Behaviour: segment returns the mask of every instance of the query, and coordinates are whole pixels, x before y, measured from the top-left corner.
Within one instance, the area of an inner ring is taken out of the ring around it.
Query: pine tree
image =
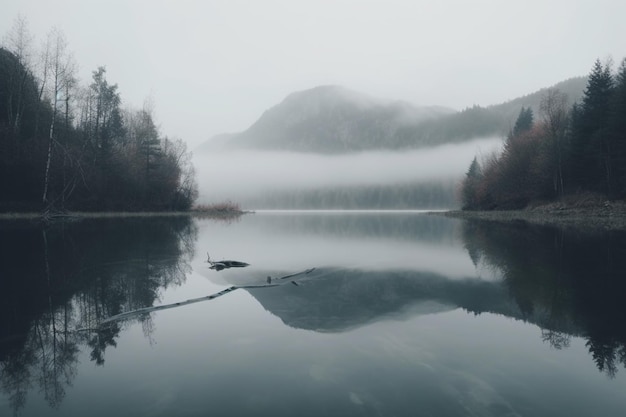
[[[526,108],[522,107],[515,124],[513,129],[509,135],[509,137],[517,136],[522,133],[531,129],[533,125],[534,117],[531,107]]]
[[[613,160],[614,176],[616,185],[615,190],[616,197],[622,197],[626,196],[626,58],[623,59],[615,77],[615,84],[611,107],[608,119],[608,134],[613,147]]]
[[[577,106],[573,119],[573,133],[570,160],[570,168],[574,184],[595,191],[603,191],[610,195],[612,179],[612,147],[607,134],[607,127],[614,86],[614,82],[609,65],[603,66],[600,61],[596,60],[585,91],[582,104]]]
[[[461,188],[463,209],[468,210],[478,209],[479,205],[478,190],[479,184],[482,178],[482,169],[475,156],[467,172]]]

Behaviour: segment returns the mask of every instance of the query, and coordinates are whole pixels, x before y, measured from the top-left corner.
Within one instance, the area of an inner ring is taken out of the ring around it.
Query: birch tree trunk
[[[49,34],[49,40],[47,45],[53,49],[50,54],[45,54],[49,56],[49,60],[50,70],[43,73],[49,74],[51,78],[50,91],[50,96],[52,108],[52,112],[48,136],[48,148],[46,160],[42,201],[46,209],[50,208],[49,196],[51,173],[51,169],[56,131],[55,130],[59,100],[65,100],[62,96],[65,93],[69,98],[69,89],[73,85],[75,68],[72,57],[67,52],[67,43],[64,34],[59,30],[55,28]]]

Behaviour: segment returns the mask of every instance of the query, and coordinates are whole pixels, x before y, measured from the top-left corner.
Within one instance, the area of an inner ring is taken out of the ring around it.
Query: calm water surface
[[[463,221],[415,212],[260,212],[232,222],[186,218],[94,219],[42,227],[31,222],[0,222],[0,416],[199,416],[214,415],[323,416],[617,416],[626,414],[626,281],[626,234],[619,232],[595,232]],[[103,324],[109,316],[210,295],[235,286],[239,287],[212,299],[164,310],[132,315]],[[235,260],[250,264],[243,268],[210,269],[207,251],[213,260]],[[310,269],[314,271],[285,279],[279,278]]]

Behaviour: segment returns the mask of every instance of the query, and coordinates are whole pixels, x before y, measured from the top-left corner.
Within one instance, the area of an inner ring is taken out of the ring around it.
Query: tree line
[[[598,369],[613,378],[621,366],[626,367],[626,329],[623,325],[626,315],[626,308],[622,296],[626,288],[626,281],[615,277],[621,277],[626,266],[626,257],[621,255],[626,247],[626,233],[621,231],[583,230],[532,225],[520,222],[501,224],[494,228],[491,222],[474,220],[462,223],[462,238],[473,263],[487,269],[501,272],[504,292],[512,300],[519,310],[517,314],[504,313],[508,316],[533,323],[540,327],[542,340],[558,350],[568,348],[572,337],[583,337],[587,349]]]
[[[19,16],[0,47],[0,211],[113,210],[187,210],[198,196],[195,173],[185,142],[162,135],[154,119],[151,104],[145,104],[140,110],[123,107],[117,84],[109,83],[105,66],[93,70],[91,82],[83,86],[77,78],[77,66],[64,35],[59,29],[52,29],[40,48],[33,47],[33,41],[24,18]]]
[[[620,200],[626,198],[626,60],[625,58],[614,72],[611,63],[596,61],[590,74],[581,102],[568,106],[568,96],[557,89],[550,89],[543,95],[540,105],[540,117],[537,122],[530,108],[522,108],[515,124],[506,138],[502,152],[488,156],[480,160],[474,158],[461,185],[462,208],[470,210],[512,209],[522,208],[533,202],[559,200],[565,196],[589,194],[600,196],[607,200]]]

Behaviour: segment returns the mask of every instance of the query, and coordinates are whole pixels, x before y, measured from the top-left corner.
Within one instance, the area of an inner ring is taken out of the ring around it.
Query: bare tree
[[[48,147],[45,170],[44,183],[44,188],[42,200],[44,205],[48,205],[48,194],[50,183],[50,167],[52,159],[55,139],[55,127],[59,111],[59,103],[64,101],[69,102],[69,92],[75,83],[75,77],[76,67],[73,57],[67,52],[67,42],[63,33],[58,28],[53,28],[48,35],[49,42],[46,43],[50,47],[49,54],[49,67],[46,73],[49,78],[49,86],[48,91],[52,109],[52,113],[49,130],[48,139]]]
[[[563,181],[563,160],[565,149],[565,142],[567,131],[569,114],[567,108],[568,98],[566,94],[556,89],[549,89],[546,94],[542,97],[540,104],[540,111],[547,130],[551,157],[553,160],[553,184],[555,193],[558,197],[562,197],[564,188]]]
[[[170,148],[166,151],[173,156],[175,165],[179,170],[178,186],[173,204],[175,209],[186,209],[190,207],[198,197],[198,188],[195,177],[196,172],[192,160],[192,153],[187,150],[186,143],[180,139],[177,139],[172,142]]]
[[[8,116],[13,130],[17,133],[19,130],[22,116],[25,104],[25,90],[30,68],[32,51],[32,42],[33,38],[28,29],[28,23],[26,18],[22,15],[18,15],[15,20],[12,28],[5,37],[4,43],[9,51],[13,53],[16,58],[16,68],[9,73],[15,78],[10,82],[11,90],[9,94],[8,107]]]

